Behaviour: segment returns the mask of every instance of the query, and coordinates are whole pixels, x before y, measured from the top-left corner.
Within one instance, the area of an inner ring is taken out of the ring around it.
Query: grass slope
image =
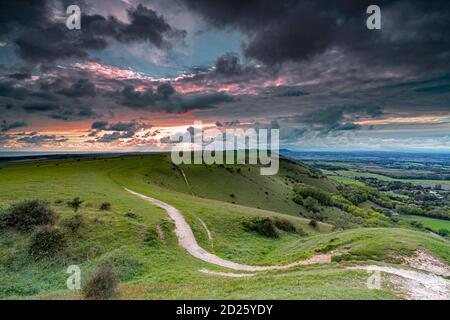
[[[398,254],[409,253],[420,247],[426,247],[449,263],[449,242],[420,232],[401,229],[357,229],[331,233],[331,225],[319,224],[318,230],[310,227],[307,220],[293,215],[284,215],[275,211],[296,214],[295,208],[285,201],[291,184],[300,181],[332,191],[335,185],[327,179],[315,178],[305,167],[282,161],[280,175],[275,177],[261,177],[256,169],[243,166],[239,172],[221,167],[181,166],[191,187],[187,186],[178,168],[173,167],[168,156],[159,154],[94,160],[57,160],[3,163],[0,172],[0,206],[4,207],[17,200],[38,198],[48,200],[60,215],[58,225],[64,230],[61,222],[75,214],[64,202],[78,196],[85,200],[79,211],[83,216],[84,224],[76,235],[66,231],[68,247],[54,258],[35,261],[26,252],[30,234],[7,229],[0,231],[0,297],[81,298],[79,293],[66,290],[66,267],[72,264],[80,264],[83,280],[102,263],[110,263],[121,278],[120,298],[259,298],[388,299],[396,297],[387,289],[373,291],[366,288],[367,273],[342,269],[337,263],[325,266],[305,266],[282,272],[274,271],[243,279],[225,278],[198,273],[199,268],[221,271],[229,271],[202,262],[192,257],[179,247],[173,231],[174,227],[164,211],[124,191],[123,186],[167,202],[181,210],[190,224],[199,243],[208,250],[224,258],[243,263],[260,265],[292,262],[318,253],[341,248],[349,250],[344,259],[388,261]],[[280,239],[269,239],[243,230],[242,221],[255,216],[285,217],[306,232],[306,236],[282,232]],[[99,211],[101,202],[111,202],[111,211]],[[207,225],[213,236],[212,244],[198,218]],[[234,200],[229,199],[229,192],[235,192]],[[250,206],[265,208],[270,210],[257,209]]]

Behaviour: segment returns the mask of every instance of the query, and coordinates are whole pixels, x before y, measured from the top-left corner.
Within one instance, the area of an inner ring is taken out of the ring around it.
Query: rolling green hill
[[[29,248],[33,235],[32,231],[22,231],[4,226],[0,228],[0,298],[81,298],[81,292],[66,290],[67,266],[75,264],[81,266],[83,282],[99,265],[110,264],[121,279],[120,298],[158,299],[183,298],[248,298],[387,299],[397,297],[390,289],[370,290],[366,287],[366,271],[346,270],[343,265],[349,261],[395,262],[398,255],[409,254],[423,246],[448,263],[450,258],[448,241],[420,232],[396,228],[360,228],[335,232],[332,225],[319,222],[316,228],[298,214],[306,209],[292,201],[294,185],[300,183],[334,194],[338,184],[320,176],[304,166],[282,159],[279,176],[260,176],[258,168],[247,166],[223,166],[184,165],[176,168],[166,154],[88,159],[47,160],[0,163],[0,207],[6,208],[15,202],[27,199],[40,199],[48,201],[59,216],[54,226],[64,234],[66,245],[53,256],[37,259],[30,254]],[[235,262],[257,265],[285,264],[333,250],[346,250],[342,261],[324,265],[298,266],[288,270],[263,272],[253,277],[233,278],[204,274],[198,269],[229,272],[230,270],[203,262],[191,256],[179,246],[173,231],[175,226],[164,211],[124,191],[123,186],[166,202],[179,209],[188,221],[199,244],[210,252]],[[278,230],[280,237],[274,240],[246,230],[242,222],[259,217],[268,217],[289,220],[301,233],[294,233]],[[82,222],[76,231],[71,230],[75,213],[66,203],[75,197],[79,197],[84,201],[78,211]],[[100,210],[102,203],[110,203],[111,209]],[[206,225],[212,236],[210,240],[202,222]]]

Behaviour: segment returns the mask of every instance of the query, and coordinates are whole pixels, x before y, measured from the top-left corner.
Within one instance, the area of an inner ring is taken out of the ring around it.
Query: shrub
[[[279,229],[288,232],[295,232],[297,231],[296,228],[293,223],[286,219],[280,219],[278,218],[274,220],[274,225]]]
[[[309,223],[310,226],[316,229],[317,227],[318,229],[318,224],[317,220],[313,219],[311,219]]]
[[[107,202],[103,202],[100,206],[100,210],[110,210],[111,208],[111,203]]]
[[[244,229],[247,231],[252,231],[257,233],[263,236],[271,238],[276,238],[280,237],[274,226],[274,224],[272,220],[268,218],[255,218],[251,220],[243,222]]]
[[[315,213],[320,211],[320,208],[319,203],[316,199],[309,196],[303,201],[303,205],[307,210]]]
[[[132,219],[138,219],[138,217],[135,213],[128,211],[130,212],[127,212],[123,215],[126,217]]]
[[[48,202],[40,200],[26,200],[12,205],[1,213],[0,221],[2,221],[0,225],[16,228],[22,231],[26,231],[31,229],[35,226],[53,224],[58,217],[57,213],[51,208]]]
[[[62,225],[73,233],[77,232],[79,229],[84,223],[84,219],[82,215],[80,214],[75,214],[75,215],[62,221],[61,223]]]
[[[421,229],[425,228],[424,227],[423,223],[419,221],[415,220],[411,221],[410,224],[414,227]]]
[[[330,193],[314,187],[308,186],[304,184],[299,184],[295,186],[294,191],[299,195],[305,198],[311,197],[315,199],[321,204],[327,206],[331,206],[333,205],[333,201],[331,197]]]
[[[118,285],[118,280],[116,275],[110,266],[106,265],[103,265],[91,276],[83,287],[83,294],[86,299],[99,300],[105,300],[113,298],[116,294],[116,290]]]
[[[84,201],[79,198],[80,197],[76,197],[72,200],[67,202],[68,206],[74,209],[75,212],[77,212],[79,208]]]
[[[38,259],[52,256],[62,249],[65,245],[65,239],[64,235],[61,231],[50,226],[42,226],[37,228],[32,237],[30,242],[28,251],[30,255]]]
[[[143,240],[145,244],[152,246],[156,246],[159,244],[160,240],[160,238],[156,228],[148,228],[145,233],[144,238]]]
[[[442,228],[443,229],[439,229],[437,233],[440,235],[444,237],[446,237],[450,236],[450,231],[446,229]]]

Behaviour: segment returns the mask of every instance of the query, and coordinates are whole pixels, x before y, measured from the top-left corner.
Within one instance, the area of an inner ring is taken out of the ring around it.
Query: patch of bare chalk
[[[224,272],[218,272],[209,270],[205,268],[203,268],[198,270],[199,272],[211,275],[221,276],[230,277],[251,277],[257,275],[254,273],[242,273]]]

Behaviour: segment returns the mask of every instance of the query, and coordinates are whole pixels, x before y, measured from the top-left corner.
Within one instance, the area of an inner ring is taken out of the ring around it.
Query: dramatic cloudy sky
[[[0,151],[58,150],[63,151],[157,150],[173,145],[173,134],[189,131],[196,120],[203,121],[203,129],[252,128],[280,128],[281,147],[299,150],[404,150],[450,152],[450,4],[448,0],[439,1],[331,0],[327,1],[277,0],[216,1],[204,0],[4,0],[0,2]],[[66,26],[66,7],[72,4],[79,5],[82,13],[81,30],[69,30]],[[375,3],[381,7],[381,30],[368,30],[366,8]]]

